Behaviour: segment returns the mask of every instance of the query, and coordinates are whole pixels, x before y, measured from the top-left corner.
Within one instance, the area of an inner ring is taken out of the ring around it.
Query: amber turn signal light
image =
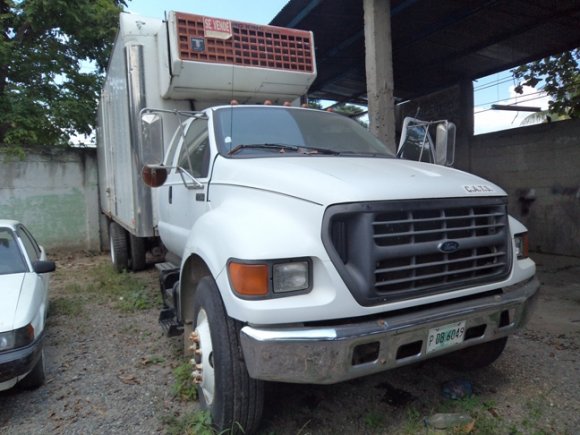
[[[231,261],[228,266],[228,271],[231,285],[235,292],[242,296],[264,296],[268,294],[269,290],[269,267],[265,264],[252,264],[238,263]]]

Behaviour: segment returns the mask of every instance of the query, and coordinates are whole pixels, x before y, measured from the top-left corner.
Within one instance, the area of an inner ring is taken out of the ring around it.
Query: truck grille
[[[429,294],[439,293],[472,285],[498,281],[506,277],[510,270],[510,249],[506,205],[506,199],[501,198],[422,200],[338,205],[327,208],[324,221],[323,240],[330,257],[355,298],[363,305],[367,306]]]

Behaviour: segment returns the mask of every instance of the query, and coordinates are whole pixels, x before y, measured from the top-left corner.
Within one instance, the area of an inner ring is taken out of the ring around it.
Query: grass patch
[[[424,417],[438,413],[459,413],[468,415],[473,418],[475,422],[472,433],[480,435],[493,435],[498,434],[521,435],[525,434],[544,435],[552,433],[558,433],[556,422],[545,421],[546,411],[550,406],[549,401],[545,394],[540,394],[539,396],[526,402],[523,409],[525,414],[516,420],[500,413],[495,402],[474,395],[458,400],[446,400],[438,404],[436,408],[421,412],[413,406],[409,408],[403,423],[402,432],[407,435],[425,432]],[[460,428],[456,429],[449,429],[447,433],[462,433]]]
[[[172,388],[173,395],[181,401],[193,401],[197,399],[197,390],[191,374],[193,369],[189,362],[185,362],[179,366],[174,370],[175,381]]]
[[[99,264],[94,267],[87,270],[82,283],[75,283],[67,285],[64,289],[69,293],[75,293],[89,295],[101,302],[108,303],[121,310],[127,312],[132,312],[151,308],[157,304],[158,296],[157,292],[146,284],[145,281],[134,275],[129,273],[117,273],[110,264]]]
[[[76,316],[80,315],[83,311],[83,303],[81,299],[77,297],[56,297],[50,301],[49,307],[48,316]]]
[[[385,423],[385,416],[384,412],[373,411],[366,412],[363,419],[364,423],[369,429],[374,430],[381,428]]]
[[[217,432],[212,427],[210,414],[206,411],[195,411],[197,412],[190,413],[180,416],[171,416],[162,418],[165,426],[166,433],[169,435],[217,435]]]

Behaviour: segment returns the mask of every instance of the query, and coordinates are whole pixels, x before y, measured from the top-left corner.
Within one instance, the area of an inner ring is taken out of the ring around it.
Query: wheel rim
[[[196,329],[192,335],[197,343],[196,357],[192,362],[194,366],[193,374],[194,380],[199,386],[203,394],[205,402],[209,406],[213,403],[215,391],[215,374],[213,356],[213,349],[209,321],[206,311],[202,308],[198,313]]]

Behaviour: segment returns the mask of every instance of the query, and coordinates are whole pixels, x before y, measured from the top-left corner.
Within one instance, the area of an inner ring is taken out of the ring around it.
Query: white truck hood
[[[397,159],[325,156],[297,156],[293,157],[228,159],[220,157],[216,160],[211,183],[242,186],[271,191],[314,202],[325,206],[336,203],[366,201],[464,197],[475,196],[505,196],[506,192],[494,184],[479,177],[455,169],[429,164]]]
[[[16,273],[14,274],[0,275],[0,290],[1,294],[0,297],[2,302],[0,304],[0,332],[12,331],[14,323],[21,292],[26,274],[24,273]]]

